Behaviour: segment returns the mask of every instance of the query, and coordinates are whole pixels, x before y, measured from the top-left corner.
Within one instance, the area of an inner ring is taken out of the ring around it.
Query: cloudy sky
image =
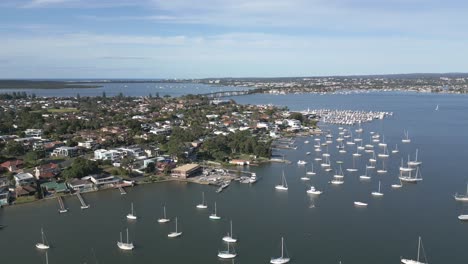
[[[0,78],[174,78],[276,76],[304,76],[436,72],[468,72],[468,1],[458,0],[203,0],[0,0]]]

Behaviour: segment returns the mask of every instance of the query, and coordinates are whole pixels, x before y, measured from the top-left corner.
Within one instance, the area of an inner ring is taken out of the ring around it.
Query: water
[[[186,83],[99,83],[95,84],[91,83],[85,83],[85,85],[98,85],[103,87],[95,88],[83,88],[73,89],[69,88],[63,89],[0,89],[0,93],[25,92],[28,94],[35,94],[40,97],[51,97],[55,96],[60,97],[73,97],[78,95],[83,96],[101,96],[104,91],[107,96],[115,96],[122,92],[126,96],[147,96],[151,93],[154,97],[158,92],[161,97],[167,95],[174,97],[190,94],[200,94],[223,91],[239,91],[251,89],[247,87],[242,87],[222,86],[202,84]]]
[[[52,246],[49,252],[50,263],[194,263],[232,263],[217,259],[217,252],[226,248],[220,239],[229,231],[229,219],[233,220],[234,235],[238,238],[236,263],[268,263],[270,258],[280,255],[280,238],[284,236],[288,252],[294,263],[337,263],[340,259],[343,264],[378,263],[386,264],[399,263],[400,256],[416,259],[418,235],[422,236],[429,263],[467,263],[468,254],[466,250],[468,225],[456,219],[461,212],[468,213],[468,207],[454,201],[452,196],[455,192],[464,193],[468,176],[465,162],[468,155],[468,96],[455,95],[407,94],[391,93],[385,94],[335,95],[285,95],[281,96],[259,95],[236,97],[237,102],[261,104],[270,103],[288,105],[291,109],[328,108],[393,111],[394,117],[364,125],[364,145],[369,139],[369,130],[385,135],[390,151],[397,142],[401,153],[390,156],[387,163],[388,173],[384,175],[373,174],[370,182],[360,182],[358,177],[363,174],[368,155],[364,154],[356,164],[360,171],[353,174],[346,171],[352,164],[351,151],[344,155],[338,153],[334,143],[330,149],[332,164],[336,168],[336,160],[342,160],[345,179],[343,186],[331,186],[328,182],[333,174],[321,170],[320,165],[314,163],[316,174],[308,184],[300,180],[316,154],[313,150],[314,139],[308,138],[310,144],[300,144],[307,138],[298,138],[298,149],[281,151],[292,165],[273,164],[248,168],[264,178],[252,186],[234,183],[221,194],[216,194],[213,187],[173,182],[140,186],[128,190],[128,194],[123,196],[116,190],[85,194],[84,198],[92,207],[82,211],[77,197],[66,198],[65,203],[70,210],[68,214],[58,214],[56,200],[6,208],[0,211],[0,222],[9,226],[0,231],[0,247],[5,260],[15,259],[17,263],[44,263],[44,255],[33,247],[40,240],[40,228],[44,227]],[[413,154],[417,147],[422,165],[423,182],[394,190],[389,185],[396,183],[400,159]],[[167,234],[174,229],[174,222],[163,225],[156,223],[161,214],[163,203],[167,206],[168,217],[179,216],[179,227],[183,234],[180,239],[168,239]],[[119,251],[115,244],[120,232],[128,228],[137,249],[129,253]],[[283,168],[290,188],[288,192],[275,191],[274,186],[279,184]],[[218,205],[218,213],[223,219],[219,222],[208,220],[215,200]],[[201,191],[206,192],[206,199],[210,208],[204,211],[194,208],[201,200]],[[314,199],[305,192],[311,184],[325,192]],[[139,219],[130,223],[124,216],[129,212],[132,201]],[[370,193],[377,190],[379,179],[382,183],[383,198],[373,198]],[[408,130],[413,143],[406,145],[401,143],[404,128]],[[369,202],[368,208],[355,208],[352,203],[357,200]],[[296,163],[300,158],[309,161],[306,167],[299,167]],[[337,126],[322,126],[333,131],[337,134]],[[433,111],[438,103],[440,111]],[[308,151],[313,152],[309,157],[304,154]]]

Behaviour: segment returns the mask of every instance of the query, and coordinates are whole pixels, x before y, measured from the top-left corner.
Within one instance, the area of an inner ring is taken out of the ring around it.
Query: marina
[[[274,163],[243,168],[261,178],[256,184],[244,184],[233,179],[226,190],[218,194],[212,185],[173,181],[127,188],[127,196],[115,191],[86,193],[86,201],[93,205],[84,213],[74,209],[63,215],[58,214],[55,200],[1,209],[0,222],[8,227],[1,230],[0,246],[5,246],[5,238],[10,240],[20,234],[25,238],[21,245],[30,245],[29,249],[18,245],[11,245],[13,252],[4,252],[6,258],[17,258],[21,262],[44,261],[44,253],[33,248],[40,238],[38,232],[42,225],[53,245],[49,253],[54,262],[65,262],[71,257],[82,262],[121,263],[149,262],[155,259],[168,263],[187,263],[197,255],[197,260],[206,263],[225,263],[216,255],[222,252],[235,253],[236,263],[264,263],[280,257],[280,238],[284,235],[288,253],[284,258],[290,258],[292,263],[304,263],[313,258],[322,263],[362,263],[363,258],[354,253],[359,249],[367,248],[366,261],[388,264],[400,262],[400,256],[416,260],[416,238],[420,235],[424,237],[424,246],[431,263],[444,263],[446,251],[454,263],[462,263],[468,256],[464,253],[462,241],[467,226],[456,217],[468,211],[462,202],[455,201],[453,193],[466,189],[465,167],[457,159],[462,156],[467,143],[462,142],[460,148],[452,148],[453,144],[460,144],[465,129],[450,129],[455,137],[446,137],[443,142],[433,142],[431,134],[443,135],[442,129],[451,128],[445,115],[461,118],[454,112],[439,111],[438,126],[434,127],[432,117],[425,115],[424,103],[417,104],[421,111],[410,110],[415,116],[405,114],[406,97],[396,97],[392,105],[379,104],[383,111],[391,111],[396,101],[402,107],[390,118],[362,124],[363,146],[373,144],[376,155],[383,150],[371,138],[370,133],[385,135],[385,143],[391,146],[401,142],[402,129],[410,129],[412,142],[398,145],[399,153],[389,155],[385,162],[386,175],[377,174],[375,169],[365,169],[374,154],[361,152],[361,157],[353,156],[359,145],[345,145],[346,153],[340,155],[336,140],[340,131],[334,124],[326,127],[333,136],[333,143],[328,145],[329,158],[322,155],[327,146],[321,146],[323,151],[318,153],[312,150],[316,138],[325,143],[325,135],[301,137],[294,142],[296,149],[275,150],[275,155],[283,156],[292,163]],[[417,159],[423,180],[415,184],[399,183],[400,167],[406,167],[408,153],[411,161],[415,161],[416,148],[420,150]],[[162,216],[162,205],[166,206],[170,215],[183,220],[183,235],[176,239],[168,239],[168,233],[175,231],[175,220],[167,225],[159,225],[156,220]],[[341,164],[344,171],[341,185],[328,184]],[[121,230],[123,237],[118,242],[133,244],[133,250],[127,254],[115,244]],[[240,241],[228,247],[222,240],[228,230]],[[441,176],[447,173],[445,153],[452,157],[450,178]],[[288,191],[276,191],[275,186],[281,183],[283,169]],[[24,224],[31,214],[49,221]],[[133,216],[138,216],[138,221],[129,221],[125,217],[131,210],[131,203],[135,203]],[[66,199],[67,205],[73,208],[81,205],[79,199]],[[377,191],[380,180],[383,197],[374,199],[371,193]],[[312,169],[316,174],[306,182],[299,179]],[[343,126],[344,130],[353,131],[353,141],[358,126]],[[353,174],[344,169],[353,167],[353,157],[358,172]],[[308,194],[312,188],[324,192],[319,195]],[[375,157],[377,169],[382,169],[381,158]],[[208,218],[212,213],[222,219],[213,222]],[[73,229],[58,227],[66,220]],[[305,166],[297,166],[298,159],[308,162]],[[97,218],[107,224],[98,226],[94,225]],[[316,158],[324,159],[327,166],[322,167]],[[354,201],[367,204],[367,207],[354,206]],[[363,182],[358,175],[366,175],[371,178]],[[440,226],[441,232],[434,232],[434,225]],[[437,215],[434,219],[424,216],[429,213]],[[234,231],[229,230],[231,219],[234,224]],[[457,106],[466,107],[462,99]],[[205,205],[207,209],[197,209],[198,205]],[[129,231],[129,240],[125,239],[127,227]],[[440,241],[447,243],[446,247],[440,246]],[[437,98],[442,106],[447,103]],[[387,239],[376,239],[376,234]],[[17,250],[25,252],[18,257]],[[177,254],[183,248],[185,254]],[[335,103],[341,104],[339,96]],[[261,224],[252,225],[253,220]],[[20,230],[16,223],[23,225]]]

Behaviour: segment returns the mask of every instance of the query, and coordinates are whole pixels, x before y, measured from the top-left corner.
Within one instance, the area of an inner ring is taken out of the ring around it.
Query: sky
[[[419,73],[468,72],[468,1],[462,0],[206,0],[0,0],[0,78],[205,78],[228,77],[268,77]]]

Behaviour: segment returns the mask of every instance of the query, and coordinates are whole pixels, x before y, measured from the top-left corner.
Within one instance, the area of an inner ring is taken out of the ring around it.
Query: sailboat
[[[307,175],[316,175],[316,173],[314,171],[313,164],[311,164],[311,170],[306,172]]]
[[[454,196],[455,200],[457,201],[461,201],[465,202],[468,201],[468,182],[467,184],[467,190],[465,195],[459,195],[457,192]]]
[[[411,172],[407,173],[409,174],[405,176],[404,177],[401,173],[399,179],[404,182],[415,183],[416,183],[423,180],[421,176],[420,170],[419,167],[417,167],[415,175],[415,177],[412,177]]]
[[[214,206],[214,213],[209,216],[210,219],[215,220],[220,220],[221,218],[221,217],[217,215],[217,206],[215,201]]]
[[[179,218],[175,217],[175,231],[168,234],[169,239],[170,238],[173,238],[178,237],[182,235],[182,232],[178,232],[178,219]]]
[[[368,204],[363,202],[357,201],[355,201],[354,204],[355,206],[360,207],[367,207]]]
[[[131,213],[126,216],[128,220],[129,219],[132,220],[136,220],[137,218],[137,217],[134,213],[133,203],[131,203]]]
[[[401,159],[401,164],[400,168],[399,168],[401,172],[410,172],[414,170],[414,168],[410,167],[404,167],[403,164],[403,159]],[[409,155],[408,154],[408,163],[410,159]]]
[[[365,174],[360,176],[359,178],[362,180],[370,180],[371,178],[368,174],[368,167],[366,166]]]
[[[402,139],[402,143],[410,143],[411,141],[411,139],[409,137],[409,132],[405,130],[404,133],[404,138]]]
[[[398,146],[397,144],[396,144],[394,149],[392,150],[392,154],[395,154],[399,153]]]
[[[236,257],[238,255],[234,252],[231,252],[230,249],[230,243],[227,243],[227,250],[225,251],[219,251],[218,253],[218,257],[224,259],[231,259]]]
[[[376,193],[375,191],[371,193],[373,196],[381,196],[385,195],[381,192],[381,183],[379,180],[378,190]]]
[[[377,170],[377,173],[382,174],[387,173],[387,171],[385,167],[385,160],[382,160],[382,168]]]
[[[201,209],[206,209],[207,207],[206,202],[205,204],[205,199],[204,192],[202,192],[202,203],[197,205],[196,208]]]
[[[355,157],[354,155],[352,159],[353,161],[353,167],[352,168],[348,168],[347,171],[350,172],[356,172],[357,170],[355,166]]]
[[[158,219],[158,222],[161,223],[165,223],[170,221],[171,220],[167,218],[166,213],[166,208],[167,207],[163,206],[163,218]]]
[[[341,166],[341,164],[337,174],[334,175],[334,178],[340,179],[344,178],[344,174]]]
[[[359,146],[356,150],[356,152],[352,154],[353,156],[358,157],[362,156],[361,152],[360,154],[359,151]]]
[[[289,257],[284,257],[284,239],[282,236],[281,241],[281,257],[277,258],[272,258],[270,261],[271,264],[282,264],[287,263],[291,260],[290,259]]]
[[[399,184],[392,184],[391,187],[397,189],[397,188],[401,188],[402,186],[402,182],[403,181],[399,180]]]
[[[408,166],[418,166],[422,164],[422,162],[418,161],[418,149],[416,149],[415,158],[415,160],[413,161],[408,161]]]
[[[401,259],[401,262],[404,264],[426,264],[428,263],[420,262],[420,250],[422,246],[422,241],[420,236],[418,242],[418,243],[417,260],[405,259]]]
[[[378,157],[381,158],[388,158],[389,156],[388,151],[386,146],[383,147],[383,152],[378,154]]]
[[[120,249],[125,250],[133,250],[134,248],[134,244],[129,242],[129,238],[128,227],[126,231],[127,235],[127,240],[125,244],[122,239],[122,232],[120,232],[120,241],[117,242],[117,245]]]
[[[43,229],[41,227],[41,233],[42,243],[38,243],[36,244],[36,248],[44,250],[47,249],[51,248],[50,247],[47,242],[46,239]]]
[[[278,190],[288,190],[288,188],[285,176],[284,177],[284,172],[283,170],[281,179],[281,183],[280,185],[276,185],[275,188]]]
[[[440,110],[439,109],[439,105],[437,103],[435,110],[436,111]]]
[[[382,137],[382,142],[379,143],[378,146],[383,147],[387,147],[387,144],[385,142],[385,136]]]
[[[224,241],[228,243],[233,243],[237,242],[237,239],[235,238],[233,238],[233,232],[232,223],[232,219],[230,222],[230,233],[228,233],[226,237],[225,235],[222,239]]]

